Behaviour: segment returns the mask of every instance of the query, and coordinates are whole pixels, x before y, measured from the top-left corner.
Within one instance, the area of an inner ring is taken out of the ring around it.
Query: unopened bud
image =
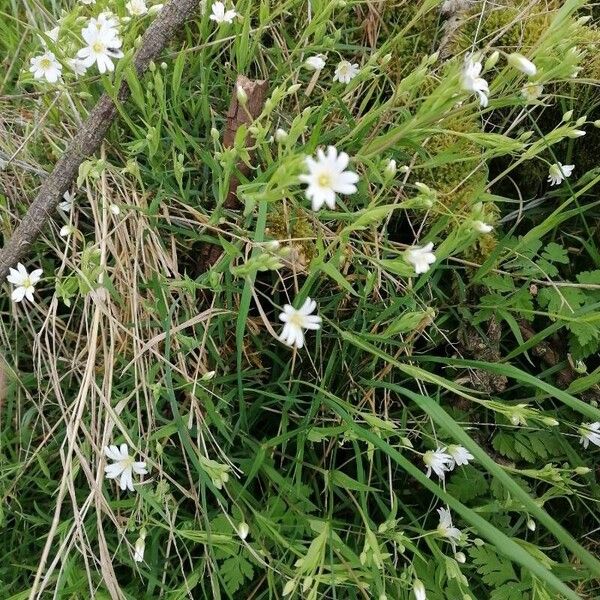
[[[236,96],[238,101],[242,106],[246,105],[248,100],[248,96],[246,92],[243,88],[242,86],[238,85],[236,91]]]
[[[573,110],[569,110],[563,114],[562,119],[563,122],[567,122],[571,120],[573,116],[574,112]]]
[[[495,67],[499,59],[500,55],[498,51],[494,51],[488,58],[485,62],[484,68],[485,70],[486,71],[490,70]]]

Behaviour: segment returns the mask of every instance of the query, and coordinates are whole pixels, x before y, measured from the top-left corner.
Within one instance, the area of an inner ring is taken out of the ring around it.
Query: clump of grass
[[[209,2],[140,82],[130,71],[132,49],[154,15],[132,16],[123,0],[97,0],[95,5],[27,2],[1,8],[0,37],[6,70],[0,84],[1,228],[10,236],[38,186],[102,92],[127,79],[133,92],[97,156],[87,158],[81,168],[72,211],[57,211],[23,266],[45,271],[32,303],[12,301],[7,284],[0,330],[0,530],[2,597],[183,598],[520,598],[595,598],[598,588],[597,531],[598,385],[600,262],[596,239],[598,166],[588,140],[597,134],[596,76],[590,56],[598,34],[596,21],[583,19],[593,7],[582,0],[476,6],[464,18],[445,58],[435,54],[445,26],[438,2],[236,2],[231,23],[215,23]],[[106,9],[116,13],[124,57],[115,60],[115,73],[99,75],[95,66],[76,79],[67,62],[83,44],[81,28]],[[313,211],[300,177],[329,145],[350,157],[342,170],[357,174],[356,191],[337,192],[334,205]],[[262,113],[225,148],[223,137],[237,73],[268,81],[269,91]],[[133,471],[133,493],[107,477],[106,446],[122,444],[149,472]],[[28,60],[44,51],[39,34],[59,24],[58,39],[44,41],[62,65],[63,79],[55,85],[33,77]],[[291,349],[280,340],[282,310],[295,328],[310,322],[295,313],[311,297],[320,328],[303,331],[304,347]],[[480,63],[489,88],[489,107],[465,81],[465,60]],[[534,62],[538,72],[530,77],[506,63],[507,55],[516,51]],[[332,81],[340,60],[360,65],[349,84]],[[551,164],[575,165],[556,187],[546,181]],[[225,203],[233,177],[239,178],[238,209]],[[528,84],[544,85],[540,98],[526,101],[521,90]],[[326,58],[322,71],[305,66],[318,53]],[[246,176],[235,170],[244,159],[251,166]]]

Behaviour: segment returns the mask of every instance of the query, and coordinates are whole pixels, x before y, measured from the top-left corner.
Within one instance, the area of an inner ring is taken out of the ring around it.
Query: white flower
[[[473,93],[477,93],[479,96],[481,106],[485,108],[488,104],[488,99],[489,89],[487,81],[480,76],[482,68],[481,62],[473,60],[472,56],[468,56],[465,60],[461,76],[461,85],[464,90]]]
[[[432,252],[434,243],[430,242],[424,246],[415,246],[406,250],[406,260],[415,267],[415,274],[421,274],[426,272],[430,269],[430,265],[434,263],[436,260],[435,254]]]
[[[115,204],[111,204],[109,207],[110,212],[114,215],[117,216],[121,213],[121,210],[119,206]]]
[[[333,81],[338,81],[342,83],[347,84],[358,74],[359,70],[359,65],[356,63],[351,63],[345,60],[341,60],[337,65],[333,79]]]
[[[307,68],[317,71],[321,71],[325,67],[326,63],[326,56],[322,54],[317,54],[306,59],[305,63],[304,63]]]
[[[291,347],[302,348],[304,344],[304,334],[303,329],[316,330],[320,329],[321,325],[321,317],[317,315],[312,315],[317,306],[315,301],[308,297],[305,301],[301,308],[297,310],[292,306],[288,304],[284,305],[283,311],[279,316],[279,320],[283,322],[284,326],[279,337],[280,341]]]
[[[529,76],[536,76],[537,70],[535,64],[522,55],[518,53],[513,53],[508,56],[508,63],[513,67],[525,74]]]
[[[437,510],[440,517],[437,531],[440,536],[449,540],[454,550],[456,542],[461,538],[461,531],[457,528],[453,526],[451,515],[449,510],[445,508],[441,508]]]
[[[249,527],[246,522],[242,522],[238,525],[237,529],[237,533],[239,537],[244,541],[247,537],[249,533]]]
[[[212,12],[209,18],[217,23],[232,23],[237,14],[235,10],[226,10],[225,3],[218,1],[213,3],[211,8]]]
[[[579,429],[580,438],[580,442],[586,450],[588,447],[590,442],[595,445],[600,446],[600,422],[596,422],[592,423],[583,423]]]
[[[426,452],[423,456],[423,461],[427,468],[426,474],[427,478],[431,476],[432,470],[442,481],[445,477],[445,473],[450,471],[454,468],[455,460],[450,454],[446,452],[446,447],[438,448],[434,451],[431,450]]]
[[[522,96],[529,102],[533,102],[541,96],[543,92],[543,85],[539,84],[535,84],[529,83],[524,86],[521,91]]]
[[[336,193],[345,194],[354,194],[357,190],[355,185],[359,179],[358,175],[351,171],[345,171],[349,161],[348,155],[344,152],[338,153],[335,147],[329,145],[326,155],[321,148],[317,150],[317,161],[308,156],[305,161],[310,173],[299,176],[300,181],[307,184],[306,195],[312,202],[312,209],[317,212],[325,204],[331,209],[335,209]]]
[[[463,564],[466,562],[466,555],[462,552],[456,552],[454,556],[455,559],[458,563]]]
[[[111,58],[119,58],[124,55],[119,49],[122,44],[121,39],[116,35],[116,31],[112,28],[105,29],[93,27],[87,27],[82,30],[82,35],[88,46],[79,50],[77,55],[85,67],[90,67],[96,62],[98,69],[101,74],[114,71],[114,65]]]
[[[40,39],[43,46],[47,48],[46,38],[49,38],[52,42],[56,43],[58,39],[59,31],[59,25],[50,30],[44,31],[44,36],[38,35]]]
[[[140,16],[145,15],[148,11],[145,0],[131,0],[125,4],[125,8],[131,16]]]
[[[480,220],[475,220],[472,224],[474,229],[479,233],[485,234],[489,233],[493,230],[493,226],[486,223]]]
[[[85,29],[108,32],[113,36],[118,35],[119,20],[111,11],[105,11],[100,13],[97,18],[90,18],[87,23]]]
[[[77,78],[80,76],[85,75],[87,69],[84,63],[80,60],[76,58],[72,58],[67,60],[69,66]]]
[[[415,579],[413,583],[413,592],[416,600],[426,600],[426,591],[423,583],[419,579]]]
[[[33,293],[35,289],[35,285],[40,281],[43,271],[42,269],[35,269],[30,275],[22,263],[17,263],[17,269],[9,268],[9,274],[7,277],[7,281],[15,286],[16,286],[11,295],[11,298],[16,302],[20,302],[25,298],[31,302],[34,302]]]
[[[90,5],[95,4],[96,0],[79,0],[81,4],[88,5]]]
[[[63,194],[63,200],[58,205],[59,209],[64,212],[70,212],[73,207],[75,197],[75,193],[68,191]]]
[[[134,548],[134,555],[133,557],[135,562],[143,562],[144,558],[145,546],[145,535],[141,536],[136,540]]]
[[[60,230],[59,235],[62,237],[66,237],[72,233],[72,227],[69,225],[64,225]]]
[[[36,57],[33,57],[29,60],[31,65],[29,70],[33,75],[35,79],[40,79],[45,78],[50,83],[56,83],[61,77],[62,66],[55,57],[54,53],[50,51],[46,51],[45,53]]]
[[[452,469],[455,466],[460,466],[467,465],[474,457],[467,449],[461,446],[457,445],[449,445],[446,451],[452,457],[453,461]]]
[[[563,165],[559,162],[550,166],[549,170],[548,181],[552,186],[561,184],[560,183],[571,175],[576,165]]]
[[[114,479],[120,476],[120,489],[134,491],[132,473],[142,475],[147,473],[146,462],[135,462],[134,457],[130,457],[128,453],[128,445],[124,443],[119,447],[115,445],[105,447],[105,453],[107,457],[115,462],[109,465],[105,469],[105,476],[109,479]]]

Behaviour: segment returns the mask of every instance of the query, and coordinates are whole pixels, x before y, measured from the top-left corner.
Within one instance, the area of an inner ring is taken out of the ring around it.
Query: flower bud
[[[488,58],[485,62],[484,68],[485,70],[486,71],[490,70],[495,67],[499,59],[500,55],[498,51],[494,51]]]
[[[551,417],[544,417],[542,420],[542,422],[546,425],[554,427],[559,425],[559,421]]]
[[[581,126],[585,123],[587,119],[587,115],[584,115],[576,120],[575,125],[576,127],[580,127]]]
[[[528,529],[533,532],[534,531],[536,530],[536,524],[534,520],[530,518],[528,518],[526,524]]]
[[[580,466],[575,468],[575,473],[578,475],[585,475],[590,473],[591,471],[591,469],[587,467]]]
[[[413,583],[413,592],[416,600],[426,600],[426,592],[424,584],[418,579],[415,579]]]
[[[294,84],[288,87],[287,92],[288,95],[294,94],[295,93],[301,88],[301,84],[297,83],[298,84]]]
[[[567,122],[571,120],[573,116],[574,112],[573,110],[569,110],[563,114],[562,119],[563,122]]]
[[[529,76],[536,76],[537,70],[535,64],[522,55],[518,53],[511,53],[507,59],[509,64],[514,68],[520,71]]]
[[[209,371],[202,376],[201,379],[203,381],[209,381],[213,379],[216,373],[216,371],[212,370],[213,371]]]
[[[279,143],[284,143],[288,138],[288,134],[284,129],[280,128],[278,128],[275,132],[275,137],[274,135],[275,140]]]
[[[394,159],[390,159],[385,167],[384,172],[384,177],[389,180],[390,179],[394,178],[397,172],[397,164],[395,160]]]
[[[586,135],[586,132],[584,130],[574,129],[567,134],[567,137],[574,139],[581,137]]]
[[[455,559],[458,563],[463,564],[466,562],[466,557],[464,553],[462,552],[456,552],[454,556]]]
[[[218,140],[220,136],[219,132],[216,128],[212,127],[210,131],[210,135],[213,140],[216,141]]]
[[[242,86],[238,85],[236,91],[236,96],[239,103],[243,106],[247,104],[248,98],[246,91],[244,90]]]
[[[244,541],[247,537],[249,533],[249,527],[247,523],[243,522],[242,522],[238,525],[237,529],[237,533],[239,537]]]

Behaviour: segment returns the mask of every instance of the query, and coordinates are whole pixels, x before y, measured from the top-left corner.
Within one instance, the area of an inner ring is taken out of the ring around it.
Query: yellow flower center
[[[331,177],[329,173],[325,172],[322,172],[317,178],[317,182],[320,187],[331,187]]]
[[[27,288],[32,287],[31,281],[30,281],[29,277],[26,277],[23,281],[21,286]]]
[[[92,45],[92,50],[96,53],[103,53],[105,49],[103,44],[101,42],[97,41]]]
[[[303,316],[299,313],[295,313],[290,316],[289,321],[290,324],[297,327],[302,327],[303,323]]]
[[[47,58],[43,58],[40,62],[40,65],[43,70],[47,70],[51,68],[52,66],[52,62],[51,60]]]

